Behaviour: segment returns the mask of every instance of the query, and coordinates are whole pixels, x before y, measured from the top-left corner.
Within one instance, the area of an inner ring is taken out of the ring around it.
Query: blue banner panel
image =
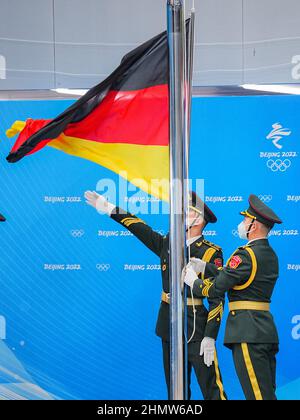
[[[29,118],[52,118],[69,106],[73,101],[0,101],[0,141],[1,164],[0,212],[6,216],[8,222],[0,224],[0,394],[1,398],[57,399],[166,399],[160,340],[154,333],[161,292],[160,261],[132,235],[106,216],[100,215],[84,203],[83,192],[88,189],[102,191],[116,188],[119,204],[128,205],[130,211],[157,209],[160,203],[119,178],[116,174],[91,162],[65,154],[49,147],[15,164],[9,164],[4,160],[13,143],[5,137],[5,131],[14,121]],[[300,105],[300,98],[296,96],[258,96],[248,97],[193,98],[191,154],[191,178],[204,180],[204,197],[219,219],[217,225],[208,225],[205,233],[208,239],[223,247],[225,259],[242,243],[237,234],[237,226],[241,220],[239,211],[247,208],[247,197],[254,192],[275,210],[285,222],[272,230],[270,240],[280,259],[280,276],[273,295],[272,310],[280,335],[277,376],[278,398],[300,398],[300,366],[298,360],[300,342],[299,223],[300,189],[297,182],[300,172],[299,154],[300,124],[297,110]],[[234,370],[231,352],[223,346],[224,321],[218,339],[219,362],[226,392],[231,400],[244,398]],[[147,223],[164,235],[168,230],[168,214],[142,215]],[[193,398],[203,398],[193,377]]]

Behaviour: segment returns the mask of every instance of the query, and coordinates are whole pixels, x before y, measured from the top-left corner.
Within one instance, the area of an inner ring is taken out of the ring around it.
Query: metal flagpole
[[[169,92],[170,114],[170,359],[171,400],[184,400],[184,374],[183,351],[183,300],[181,290],[181,275],[185,260],[186,245],[185,232],[184,183],[185,144],[184,146],[185,129],[185,30],[182,0],[168,0],[167,9],[168,42],[169,48]]]
[[[186,42],[186,64],[185,87],[185,136],[184,140],[185,154],[185,165],[184,172],[185,176],[184,201],[184,205],[187,221],[188,214],[189,192],[189,166],[190,144],[191,109],[192,95],[193,57],[194,59],[194,47],[195,9],[192,7]],[[188,349],[188,343],[194,334],[194,328],[191,336],[188,335],[187,308],[186,304],[188,287],[185,284],[184,289],[184,335],[185,339],[184,346],[185,376],[185,399],[188,399],[188,371],[187,367]],[[186,263],[190,261],[190,247],[187,247]],[[190,239],[190,230],[187,231],[187,239]],[[194,316],[196,316],[194,304],[193,306]]]
[[[187,33],[186,48],[186,64],[185,87],[185,200],[186,218],[188,215],[189,189],[189,166],[190,144],[191,113],[192,97],[192,85],[193,69],[194,49],[195,27],[195,11],[194,7],[191,11],[190,20]],[[187,260],[190,261],[190,252],[188,252]],[[189,240],[189,231],[188,231],[187,236]],[[190,248],[187,250],[190,251]]]
[[[192,87],[193,66],[194,56],[194,49],[195,27],[195,9],[192,9],[191,12],[190,22],[187,41],[186,74],[186,111],[185,115],[186,121],[186,145],[187,147],[186,154],[187,162],[189,155],[190,138],[191,116]],[[188,177],[188,171],[187,173],[187,179]]]

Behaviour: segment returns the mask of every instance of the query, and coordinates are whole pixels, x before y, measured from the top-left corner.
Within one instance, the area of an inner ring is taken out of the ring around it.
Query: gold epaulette
[[[221,247],[205,239],[203,239],[202,243],[203,243],[212,248],[213,248],[218,251],[221,251],[222,249]]]
[[[201,242],[197,242],[194,244],[198,247],[201,247],[203,243],[203,239]]]

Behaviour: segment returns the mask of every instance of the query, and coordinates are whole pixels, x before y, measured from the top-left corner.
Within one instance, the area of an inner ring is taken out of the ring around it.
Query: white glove
[[[206,262],[200,259],[193,257],[190,260],[190,262],[197,274],[198,273],[204,273],[206,265]]]
[[[104,196],[100,195],[94,191],[86,191],[84,195],[86,200],[86,204],[90,205],[96,209],[99,213],[104,213],[110,216],[112,212],[115,208],[116,206],[113,204],[107,201],[107,200]]]
[[[200,350],[200,356],[204,355],[204,362],[207,367],[209,367],[213,364],[214,360],[215,350],[215,340],[212,338],[208,337],[204,337],[201,343]]]
[[[196,279],[198,279],[197,273],[195,271],[191,264],[189,263],[183,270],[184,279],[184,283],[191,287],[192,288]]]

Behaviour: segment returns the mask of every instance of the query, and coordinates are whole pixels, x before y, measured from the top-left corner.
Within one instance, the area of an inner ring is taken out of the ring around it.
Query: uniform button
[[[230,313],[234,316],[235,315],[235,311],[233,311]]]
[[[217,318],[217,321],[220,321],[220,318]]]
[[[201,288],[204,286],[201,284],[200,287]]]

